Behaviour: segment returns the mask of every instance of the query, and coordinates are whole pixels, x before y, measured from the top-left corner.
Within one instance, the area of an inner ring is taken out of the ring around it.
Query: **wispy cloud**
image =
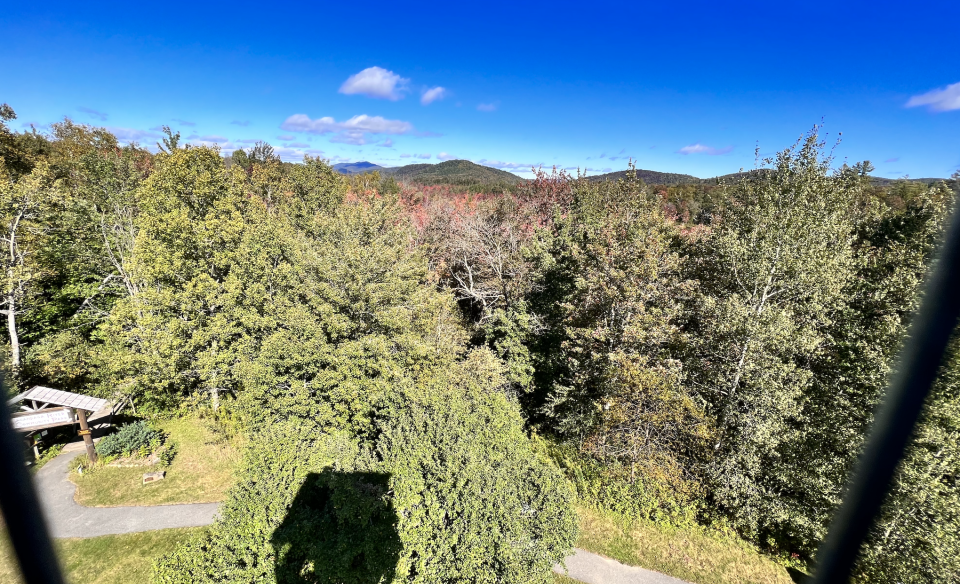
[[[99,111],[91,108],[85,107],[78,107],[77,110],[99,120],[104,121],[108,119],[108,114]]]
[[[393,147],[393,143],[392,139],[388,138],[376,146],[387,148],[391,148]]]
[[[311,144],[299,142],[291,142],[289,143],[285,143],[284,146],[290,148],[309,148]]]
[[[359,146],[367,144],[367,141],[364,133],[359,131],[345,131],[331,137],[329,141],[332,143],[339,143]]]
[[[274,154],[278,156],[281,160],[288,162],[298,162],[302,160],[305,155],[316,156],[324,156],[324,151],[317,149],[313,149],[298,147],[291,145],[287,145],[274,148]]]
[[[360,145],[367,143],[367,136],[371,134],[386,134],[397,135],[409,133],[413,130],[413,124],[400,120],[391,120],[378,116],[359,115],[342,122],[337,122],[333,117],[324,117],[316,119],[312,119],[305,114],[294,114],[286,119],[280,126],[283,130],[316,134],[334,134],[330,142]]]
[[[497,110],[498,106],[498,102],[493,102],[491,103],[481,103],[477,106],[476,110],[483,112],[492,112]]]
[[[443,161],[457,159],[458,157],[454,155],[450,154],[446,152],[442,152],[437,155],[437,159]]]
[[[400,158],[410,158],[414,155],[408,154],[400,154]]]
[[[941,89],[935,89],[922,94],[911,97],[905,105],[905,107],[911,107],[926,106],[929,112],[943,112],[955,110],[960,110],[960,81]]]
[[[380,67],[375,66],[366,69],[348,78],[339,89],[340,93],[349,95],[358,94],[373,98],[384,99],[395,101],[401,99],[409,81],[395,73]]]
[[[423,92],[420,102],[425,106],[437,100],[442,99],[448,95],[448,90],[438,85],[437,87],[431,88]]]
[[[729,146],[721,148],[716,148],[696,143],[696,144],[685,146],[679,149],[677,152],[684,155],[695,154],[720,155],[729,153],[733,150],[733,146]]]
[[[519,170],[528,171],[532,168],[537,166],[536,164],[524,163],[519,163],[495,160],[483,159],[477,161],[483,165],[495,168],[509,170]]]
[[[244,127],[245,127],[249,126],[250,122],[249,120],[243,120],[245,121],[238,120],[234,120],[230,122],[230,124],[239,126]]]
[[[153,131],[151,131],[119,127],[107,127],[106,129],[116,136],[119,141],[128,143],[147,139],[154,140],[159,139],[163,136]]]
[[[899,157],[895,157],[891,158],[884,160],[885,163],[892,163],[897,162],[899,161]]]
[[[415,158],[422,159],[426,160],[431,158],[431,154],[427,153],[423,153],[425,154],[419,154],[415,155]]]
[[[296,135],[281,135],[276,137],[278,139],[282,141],[291,141],[296,139]]]
[[[192,127],[196,126],[196,123],[194,122],[181,119],[174,119],[171,121],[177,122],[179,125],[188,127]]]

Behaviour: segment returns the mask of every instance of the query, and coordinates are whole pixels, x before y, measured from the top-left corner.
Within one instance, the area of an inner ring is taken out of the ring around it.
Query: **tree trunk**
[[[21,351],[16,323],[16,291],[11,289],[7,298],[7,319],[8,329],[11,347],[11,361],[12,371],[15,382],[19,382],[19,376],[21,364]]]

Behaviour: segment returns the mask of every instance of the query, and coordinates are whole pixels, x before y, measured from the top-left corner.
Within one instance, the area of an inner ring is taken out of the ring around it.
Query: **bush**
[[[456,383],[417,384],[409,380],[395,385],[371,433],[358,438],[343,432],[331,433],[318,424],[283,422],[268,428],[255,439],[239,475],[243,477],[221,509],[221,517],[210,532],[158,561],[155,572],[156,583],[322,582],[499,583],[550,582],[552,566],[563,559],[573,546],[577,531],[571,492],[557,468],[533,450],[523,428],[518,409],[499,393],[484,391],[482,380],[462,378]]]
[[[177,444],[171,441],[166,443],[157,453],[158,460],[157,465],[163,467],[169,467],[172,463],[178,452]]]
[[[163,441],[162,433],[150,427],[146,421],[138,421],[121,426],[116,433],[103,437],[95,447],[99,456],[145,456],[159,447]]]

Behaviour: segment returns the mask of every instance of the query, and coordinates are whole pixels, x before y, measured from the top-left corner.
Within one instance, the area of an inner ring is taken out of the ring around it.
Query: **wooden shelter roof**
[[[42,386],[36,386],[8,400],[8,405],[13,405],[19,402],[27,400],[80,409],[91,412],[96,412],[105,407],[109,402],[105,399],[68,392]]]

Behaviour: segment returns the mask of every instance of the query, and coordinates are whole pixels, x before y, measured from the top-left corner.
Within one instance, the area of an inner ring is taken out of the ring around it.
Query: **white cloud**
[[[188,121],[180,119],[174,119],[172,120],[176,122],[180,125],[185,126],[192,127],[197,126],[195,122]]]
[[[225,154],[231,153],[238,148],[237,144],[230,141],[208,140],[198,138],[192,139],[188,138],[189,143],[194,146],[204,146],[218,149]],[[216,136],[212,136],[215,138],[220,138]]]
[[[366,136],[363,131],[357,130],[345,130],[331,137],[330,142],[335,143],[340,143],[354,145],[363,145],[367,144]]]
[[[318,156],[323,156],[323,150],[305,148],[299,147],[295,144],[289,144],[284,146],[274,148],[274,154],[276,155],[282,160],[286,162],[300,162],[305,155]]]
[[[433,88],[427,89],[422,95],[420,100],[422,105],[428,105],[434,101],[442,99],[448,95],[448,90],[443,87],[438,86]]]
[[[384,140],[381,144],[378,144],[379,147],[391,148],[393,147],[393,143],[392,139],[387,138],[389,139]]]
[[[148,139],[154,140],[162,137],[162,135],[155,132],[121,127],[107,127],[106,129],[114,135],[122,142],[133,142]]]
[[[483,112],[492,112],[496,110],[498,106],[497,102],[492,103],[480,103],[476,109]]]
[[[358,94],[373,98],[386,99],[396,101],[403,97],[401,92],[405,90],[409,80],[401,77],[394,72],[375,66],[366,69],[348,78],[339,89],[340,93],[349,95]]]
[[[427,153],[423,153],[425,154],[421,154],[415,155],[416,158],[421,159],[429,159],[431,158],[431,154]]]
[[[458,158],[456,156],[445,152],[442,152],[437,155],[438,159],[442,161],[450,160]]]
[[[932,112],[942,112],[956,110],[960,109],[960,81],[941,89],[932,90],[923,94],[911,97],[904,107],[910,107],[927,106],[927,109]]]
[[[296,139],[296,135],[281,135],[276,137],[278,138],[276,139],[283,141],[291,141]]]
[[[479,164],[499,169],[518,170],[528,171],[533,167],[537,166],[536,164],[508,162],[496,160],[480,159]]]
[[[312,120],[305,114],[294,114],[286,119],[281,126],[281,130],[298,131],[317,134],[354,130],[359,130],[367,133],[380,134],[403,134],[412,130],[413,126],[409,122],[398,120],[390,120],[379,116],[357,115],[343,122],[337,122],[331,117],[325,117]]]
[[[290,143],[286,143],[285,142],[284,147],[293,148],[309,148],[311,144],[299,142],[292,142]]]
[[[108,114],[101,112],[91,108],[85,107],[79,107],[78,110],[102,121],[104,121],[108,118]]]
[[[720,155],[727,154],[733,150],[733,146],[729,146],[721,148],[716,148],[696,143],[696,144],[685,146],[679,149],[677,152],[684,155],[695,154]]]
[[[410,154],[402,154],[401,153],[400,158],[410,158],[413,156]]]
[[[382,134],[397,135],[409,133],[413,130],[413,124],[400,120],[391,120],[378,116],[358,115],[340,123],[331,117],[324,117],[316,119],[311,119],[305,114],[294,114],[286,119],[280,126],[282,130],[320,134],[335,133],[330,142],[362,145],[367,143],[367,134]]]

